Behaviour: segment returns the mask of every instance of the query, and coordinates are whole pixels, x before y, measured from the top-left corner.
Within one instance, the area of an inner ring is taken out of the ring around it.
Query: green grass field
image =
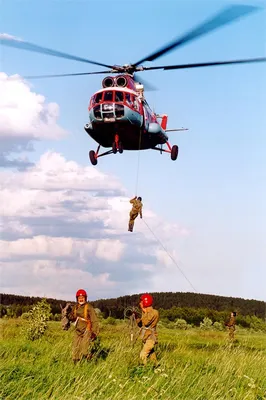
[[[130,341],[130,332],[125,322],[121,321],[115,325],[101,324],[101,332],[98,350],[93,360],[73,365],[71,355],[73,327],[68,331],[63,331],[59,322],[49,322],[47,331],[40,339],[32,342],[24,339],[21,328],[22,320],[2,319],[0,323],[1,337],[1,367],[0,400],[44,400],[48,399],[61,400],[132,400],[136,399],[189,400],[225,400],[229,399],[248,400],[266,400],[266,334],[254,333],[239,329],[236,333],[236,341],[232,344],[228,343],[227,332],[211,331],[201,331],[198,327],[187,330],[168,329],[160,326],[158,330],[159,340],[157,347],[157,354],[160,364],[155,370],[150,366],[142,369],[138,360],[141,344],[139,339],[133,346]]]

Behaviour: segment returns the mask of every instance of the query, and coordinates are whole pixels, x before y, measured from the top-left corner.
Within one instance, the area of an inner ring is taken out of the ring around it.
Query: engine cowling
[[[115,82],[113,77],[107,76],[109,77],[105,77],[102,82],[102,84],[103,88],[107,88],[116,86],[115,85]]]
[[[115,77],[108,76],[104,78],[102,82],[102,86],[103,88],[120,87],[127,87],[133,90],[136,90],[135,84],[133,79],[129,76],[123,75],[119,75]]]
[[[128,79],[124,76],[120,76],[116,77],[116,86],[121,87],[126,87],[128,83]]]

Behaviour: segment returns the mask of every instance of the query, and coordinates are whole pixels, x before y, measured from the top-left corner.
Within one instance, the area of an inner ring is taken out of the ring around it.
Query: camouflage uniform
[[[152,362],[156,365],[157,363],[157,358],[154,349],[155,346],[158,342],[158,336],[156,328],[159,320],[159,312],[151,306],[147,308],[147,313],[143,312],[141,318],[137,319],[136,321],[139,327],[141,327],[141,337],[144,344],[140,354],[140,358],[141,362],[145,365],[147,364],[147,358],[149,357]]]
[[[139,213],[141,218],[142,218],[142,209],[143,205],[142,202],[135,197],[136,198],[131,199],[130,202],[132,204],[132,208],[129,214],[130,217],[129,222],[128,230],[132,232],[133,232],[135,218],[136,219]]]
[[[75,321],[75,331],[73,341],[73,350],[72,357],[74,362],[78,361],[85,357],[90,360],[91,354],[92,342],[95,340],[99,333],[99,325],[97,316],[92,305],[87,302],[84,305],[76,304],[73,309],[68,316],[68,319],[73,322]],[[84,315],[87,309],[86,315]]]
[[[227,325],[229,329],[229,339],[232,340],[234,339],[234,335],[236,322],[235,316],[231,316],[229,322],[228,321]]]

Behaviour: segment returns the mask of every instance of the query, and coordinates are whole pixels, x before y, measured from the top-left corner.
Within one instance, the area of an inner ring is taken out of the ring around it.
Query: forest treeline
[[[184,319],[190,324],[198,326],[205,317],[209,318],[214,322],[220,322],[224,323],[230,315],[231,311],[237,311],[237,323],[245,327],[250,327],[251,318],[255,317],[265,321],[266,319],[266,302],[262,301],[213,295],[177,292],[155,292],[151,293],[154,298],[154,307],[158,309],[162,320],[174,321],[177,319]],[[103,318],[112,317],[118,319],[124,318],[124,311],[128,306],[139,306],[139,294],[135,294],[109,299],[101,299],[94,301],[89,301],[92,305],[100,310]],[[30,310],[34,304],[42,300],[40,297],[32,297],[17,295],[5,294],[1,294],[0,311],[1,317],[5,316],[12,317],[19,317]],[[65,306],[66,301],[50,298],[46,298],[51,307],[51,314],[59,320],[61,313],[61,309],[60,305]]]
[[[154,307],[159,309],[170,310],[174,308],[198,309],[208,309],[209,311],[224,312],[230,313],[232,310],[244,316],[255,316],[264,320],[266,316],[266,302],[255,300],[248,300],[240,298],[229,297],[205,294],[200,294],[188,292],[153,292],[152,295],[154,299]],[[94,306],[98,308],[107,316],[112,316],[116,318],[122,318],[123,316],[124,309],[129,306],[138,306],[139,300],[139,294],[135,294],[111,299],[102,299],[91,302]]]

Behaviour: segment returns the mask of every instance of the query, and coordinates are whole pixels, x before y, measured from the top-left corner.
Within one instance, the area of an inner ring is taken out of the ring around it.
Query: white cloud
[[[3,220],[2,218],[0,222],[1,231],[4,232],[5,232],[11,235],[21,235],[23,236],[32,235],[32,229],[27,225],[22,223],[17,220],[6,220],[4,225]]]
[[[94,276],[89,272],[75,267],[74,263],[72,267],[66,266],[65,262],[61,262],[50,260],[36,260],[30,263],[27,261],[15,261],[8,264],[0,262],[0,270],[2,285],[2,293],[11,293],[34,296],[55,298],[65,300],[72,300],[76,291],[79,288],[85,287],[88,293],[90,298],[100,298],[105,297],[106,293],[115,293],[116,287],[116,282],[112,281],[108,273],[102,273]]]
[[[127,232],[129,208],[129,201],[121,184],[118,180],[101,172],[93,167],[82,166],[72,161],[67,161],[60,153],[48,152],[41,156],[39,161],[33,166],[24,171],[12,171],[5,170],[0,173],[2,185],[0,196],[2,207],[2,233],[0,243],[0,258],[6,281],[2,283],[3,287],[12,287],[11,282],[18,285],[27,261],[27,271],[32,270],[31,278],[25,282],[29,294],[36,285],[36,271],[42,266],[42,275],[46,271],[42,289],[46,288],[49,292],[50,279],[47,272],[59,269],[62,278],[71,279],[70,275],[62,271],[60,265],[64,264],[64,271],[72,270],[76,274],[91,274],[95,280],[105,279],[106,290],[109,290],[108,282],[112,282],[111,289],[117,290],[117,294],[130,290],[135,290],[149,280],[159,267],[170,266],[168,256],[163,255],[159,245],[145,225],[138,218],[134,234]],[[155,232],[160,226],[160,237],[167,241],[168,245],[180,235],[184,235],[181,228],[170,225],[163,229],[164,223],[157,218]],[[145,220],[148,225],[153,225],[154,215],[151,211],[145,209]],[[19,274],[11,275],[14,263],[21,266]],[[97,293],[95,288],[93,295]],[[107,297],[110,292],[106,292]]]
[[[19,259],[68,259],[76,260],[78,262],[85,262],[91,258],[96,257],[100,259],[105,259],[111,261],[118,261],[121,257],[124,246],[119,240],[106,239],[100,240],[80,240],[67,237],[58,237],[34,236],[33,238],[21,239],[9,242],[0,240],[0,260],[6,259],[11,260],[14,258]],[[19,231],[23,234],[23,230]]]
[[[28,166],[28,160],[23,156],[16,160],[10,158],[10,154],[33,150],[33,142],[37,140],[49,139],[56,140],[61,139],[67,135],[66,131],[58,125],[57,121],[59,117],[59,106],[55,103],[47,103],[44,96],[33,92],[28,84],[17,75],[9,77],[6,73],[0,72],[0,143],[1,147],[0,162],[1,166],[12,166],[19,167],[24,165]]]
[[[1,180],[4,184],[17,189],[19,184],[19,188],[28,188],[42,190],[66,190],[99,191],[105,192],[119,190],[123,190],[117,179],[99,172],[93,167],[83,167],[72,161],[66,161],[62,155],[57,153],[49,151],[42,155],[38,163],[31,168],[18,175],[4,172],[0,173]]]

